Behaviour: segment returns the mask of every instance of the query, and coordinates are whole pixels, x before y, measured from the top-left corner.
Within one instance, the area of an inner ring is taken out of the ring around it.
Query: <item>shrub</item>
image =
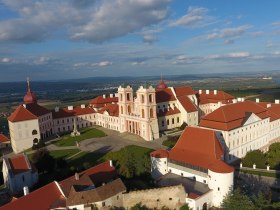
[[[190,210],[189,206],[187,205],[189,204],[183,204],[185,205],[181,206],[179,210]]]
[[[255,150],[247,153],[246,155],[242,160],[243,166],[248,167],[253,167],[253,164],[256,164],[256,167],[259,168],[266,168],[266,158],[264,154],[259,150]]]

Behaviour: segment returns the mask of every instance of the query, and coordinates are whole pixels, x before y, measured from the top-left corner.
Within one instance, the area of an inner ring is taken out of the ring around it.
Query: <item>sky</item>
[[[0,82],[13,81],[22,81],[29,77],[33,80],[53,80],[107,76],[143,76],[217,73],[246,72],[280,70],[280,0],[265,1],[261,0],[155,0],[0,0]]]

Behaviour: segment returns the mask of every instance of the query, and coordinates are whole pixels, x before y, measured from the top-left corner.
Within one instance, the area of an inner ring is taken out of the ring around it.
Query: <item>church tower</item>
[[[155,90],[152,86],[146,87],[140,86],[136,93],[137,95],[137,112],[138,112],[140,116],[139,116],[144,124],[142,126],[142,134],[145,139],[147,139],[151,140],[159,138],[159,132],[157,119],[156,104],[156,97]]]

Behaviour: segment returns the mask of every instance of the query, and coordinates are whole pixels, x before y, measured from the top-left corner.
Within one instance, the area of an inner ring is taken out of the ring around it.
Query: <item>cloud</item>
[[[101,67],[111,66],[113,63],[109,61],[101,61],[99,62],[93,63],[89,62],[85,62],[77,63],[74,64],[73,67],[77,68],[84,67],[88,67],[86,68],[98,66]]]
[[[233,53],[219,54],[214,54],[206,56],[205,59],[214,60],[224,60],[241,59],[248,58],[252,55],[248,52],[231,52]]]
[[[247,32],[248,28],[249,29],[253,27],[250,25],[241,25],[243,26],[228,28],[220,29],[216,29],[211,33],[207,35],[207,38],[208,40],[222,38],[220,39],[232,40],[238,38]]]
[[[184,27],[192,27],[190,28],[198,27],[202,27],[210,24],[214,22],[215,20],[216,19],[207,15],[208,11],[208,9],[207,8],[199,7],[189,7],[187,11],[187,14],[176,20],[172,21],[169,25],[173,27],[179,26]]]
[[[33,63],[39,65],[41,65],[53,63],[58,61],[58,60],[51,57],[46,56],[43,56],[39,57],[40,58],[34,60]]]
[[[196,56],[195,56],[180,55],[176,57],[175,61],[172,62],[172,64],[179,65],[194,64],[202,63],[203,61],[202,57]]]
[[[169,15],[169,5],[171,0],[136,0],[132,1],[124,0],[109,0],[105,1],[99,0],[92,1],[88,0],[73,0],[69,1],[65,0],[58,1],[54,0],[45,1],[35,0],[3,0],[3,4],[8,8],[16,13],[19,16],[11,19],[0,21],[0,41],[23,42],[37,42],[50,38],[58,32],[65,32],[62,34],[68,34],[68,38],[79,41],[82,40],[95,43],[99,43],[137,31],[147,26],[159,23]]]
[[[5,58],[0,58],[0,63],[8,64],[13,62],[13,59],[12,58],[4,57]]]
[[[275,21],[277,22],[273,22],[271,25],[275,27],[280,27],[280,21]]]
[[[131,65],[135,66],[140,65],[144,65],[146,63],[143,61],[134,61],[136,62],[132,62]]]

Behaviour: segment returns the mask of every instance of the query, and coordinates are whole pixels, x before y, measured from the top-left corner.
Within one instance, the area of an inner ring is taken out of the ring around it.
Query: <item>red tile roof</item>
[[[229,173],[234,171],[234,169],[228,165],[221,159],[224,153],[221,145],[219,141],[216,136],[215,131],[204,129],[191,127],[187,127],[182,134],[179,139],[175,146],[168,152],[168,157],[169,159],[199,167],[206,169],[210,169],[211,171],[219,173]],[[166,154],[161,151],[151,152],[152,156],[166,157]]]
[[[22,154],[9,158],[8,159],[11,169],[14,175],[15,174],[21,173],[26,171],[31,170],[29,163],[27,162],[28,160],[26,156]]]
[[[178,97],[179,102],[180,102],[184,109],[188,112],[193,112],[197,111],[197,108],[194,104],[188,97],[189,96],[182,96]]]
[[[108,161],[95,166],[90,168],[80,173],[79,174],[80,177],[87,176],[91,179],[89,180],[85,178],[77,180],[76,181],[75,176],[72,176],[60,182],[58,182],[66,196],[68,195],[70,191],[72,186],[76,184],[86,183],[90,184],[90,181],[96,186],[101,185],[99,184],[105,183],[117,177],[117,172],[114,167],[110,167],[110,161]]]
[[[99,96],[90,101],[90,106],[94,107],[95,108],[99,108],[103,107],[107,104],[116,103],[118,102],[118,97],[109,97],[103,98],[103,96]]]
[[[241,102],[224,106],[221,107],[209,114],[203,117],[199,124],[199,126],[204,127],[221,130],[225,130],[228,131],[242,126],[246,121],[246,120],[250,115],[250,113],[253,113],[262,119],[264,119],[270,117],[269,113],[266,109],[254,102],[248,101],[244,101],[246,102]]]
[[[157,114],[158,117],[169,116],[170,115],[179,114],[180,112],[180,110],[176,107],[173,109],[170,108],[168,111],[168,109],[164,109],[164,111],[161,110],[163,109],[159,110],[159,112]]]
[[[156,103],[158,103],[170,101],[175,101],[176,99],[171,89],[172,88],[164,88],[166,89],[162,89],[158,91],[156,91]]]
[[[188,198],[193,199],[197,199],[195,198],[201,197],[199,195],[192,192],[191,192],[189,193],[188,194]]]
[[[33,114],[25,108],[24,109],[23,105],[20,105],[8,118],[8,120],[12,122],[16,122],[28,120],[38,119],[38,117],[37,116]]]
[[[48,210],[55,207],[66,207],[66,202],[64,196],[60,190],[56,182],[53,182],[40,188],[32,192],[25,196],[23,196],[1,207],[0,206],[0,210],[31,210]]]
[[[262,106],[262,107],[267,109],[270,116],[270,120],[271,122],[276,120],[279,119],[280,119],[280,104],[276,104],[268,102],[258,102],[260,103],[256,103],[261,106]],[[267,107],[268,104],[270,104],[270,107]]]
[[[1,143],[8,142],[11,140],[3,134],[0,134],[0,141]]]
[[[38,117],[49,113],[51,112],[47,109],[41,106],[36,103],[29,103],[31,104],[26,104],[26,109],[36,116]]]
[[[169,155],[168,151],[163,149],[159,149],[159,150],[154,151],[150,153],[151,156],[157,158],[168,158],[168,154]]]
[[[118,117],[119,115],[119,108],[118,104],[109,104],[107,105],[106,105],[98,112],[103,114],[106,110],[108,112],[110,116],[113,116]]]
[[[217,91],[217,94],[214,94],[214,91],[209,91],[209,94],[205,94],[207,93],[204,91],[200,94],[197,94],[197,96],[199,100],[199,104],[213,103],[217,103],[220,102],[224,104],[228,104],[233,102],[231,101],[235,98],[233,96],[223,91]]]
[[[196,92],[190,87],[183,86],[181,87],[175,87],[174,89],[177,97],[179,96],[194,95]]]
[[[78,116],[82,115],[95,113],[95,111],[88,106],[84,108],[81,108],[81,106],[76,106],[78,107],[73,108],[73,110],[68,110],[68,107],[62,108],[64,109],[59,109],[59,111],[58,112],[54,111],[52,112],[54,120],[55,119],[60,118],[64,118],[69,117]]]

